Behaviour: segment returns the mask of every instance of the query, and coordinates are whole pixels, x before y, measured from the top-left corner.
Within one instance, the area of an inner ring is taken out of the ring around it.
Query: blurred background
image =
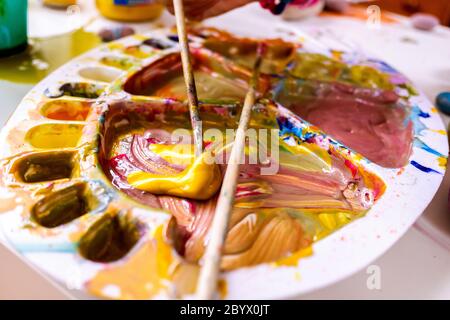
[[[372,3],[379,6],[383,9],[397,13],[402,15],[409,16],[420,12],[427,13],[434,15],[440,20],[441,24],[446,26],[450,26],[450,1],[446,0],[381,0],[379,1],[373,1]]]

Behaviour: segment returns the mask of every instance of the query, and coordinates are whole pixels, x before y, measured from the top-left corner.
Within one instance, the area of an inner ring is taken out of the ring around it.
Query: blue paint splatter
[[[415,146],[422,149],[423,150],[428,152],[439,157],[444,157],[444,155],[428,146],[428,145],[419,139],[417,138],[415,138],[414,142],[414,146]]]
[[[296,136],[301,139],[304,139],[303,128],[296,126],[290,121],[286,118],[280,116],[277,120],[280,130],[280,136],[283,135],[288,134],[292,134]]]
[[[418,110],[416,111],[418,116],[422,118],[430,118],[430,114],[423,111],[417,106],[415,106],[414,109]]]
[[[414,132],[416,136],[420,136],[422,131],[426,130],[427,128],[420,120],[420,118],[429,118],[430,116],[428,113],[424,112],[416,105],[412,107],[411,112],[409,119],[406,119],[406,121],[405,125],[407,125],[407,122],[412,121],[414,125]]]
[[[398,73],[398,71],[388,64],[386,62],[378,60],[379,59],[368,59],[368,62],[372,63],[376,69],[381,70],[379,71],[385,72],[390,74],[394,74]]]
[[[424,166],[420,164],[413,160],[410,163],[415,167],[423,172],[428,173],[434,172],[433,173],[441,174],[441,173],[435,170]]]

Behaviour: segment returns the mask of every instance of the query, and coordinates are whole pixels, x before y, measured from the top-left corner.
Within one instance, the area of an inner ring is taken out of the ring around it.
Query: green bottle
[[[0,57],[10,56],[25,50],[28,46],[27,39],[27,0],[0,0]]]

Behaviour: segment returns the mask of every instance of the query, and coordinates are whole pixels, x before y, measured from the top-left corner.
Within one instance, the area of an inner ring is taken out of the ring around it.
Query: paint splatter
[[[437,156],[446,158],[444,155],[432,148],[422,141],[420,139],[416,138],[414,142],[414,146],[419,148],[429,153]]]

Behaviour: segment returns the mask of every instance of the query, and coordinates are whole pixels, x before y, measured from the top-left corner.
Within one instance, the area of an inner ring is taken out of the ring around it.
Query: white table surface
[[[312,293],[296,297],[302,299],[450,299],[450,246],[445,247],[450,241],[450,213],[447,207],[447,197],[450,184],[450,174],[447,174],[441,187],[436,196],[418,223],[427,229],[427,233],[432,235],[433,239],[426,235],[416,227],[411,228],[389,251],[371,264],[380,267],[381,285],[380,290],[369,290],[366,283],[369,276],[365,269],[345,280]],[[365,52],[382,58],[405,74],[434,101],[434,97],[441,91],[450,91],[450,29],[441,27],[430,33],[414,30],[406,19],[395,25],[382,25],[380,29],[372,29],[367,27],[364,21],[336,18],[312,18],[299,22],[290,23],[293,27],[313,35],[322,41],[345,43],[348,49],[362,48]],[[0,244],[0,299],[67,299],[66,295],[43,278]],[[0,81],[0,127],[4,123],[23,97],[33,86]],[[255,7],[250,6],[239,10],[248,10],[249,16],[257,14],[276,26],[278,20]],[[49,33],[48,25],[42,25],[41,31],[35,17],[31,16],[34,36]],[[145,30],[150,24],[136,25],[138,30]],[[102,20],[96,20],[92,26],[108,23]],[[84,1],[80,1],[87,9],[92,7]],[[448,125],[450,118],[443,115],[443,119]],[[92,11],[88,10],[87,16],[92,16]],[[60,13],[59,18],[63,18],[64,13]]]

